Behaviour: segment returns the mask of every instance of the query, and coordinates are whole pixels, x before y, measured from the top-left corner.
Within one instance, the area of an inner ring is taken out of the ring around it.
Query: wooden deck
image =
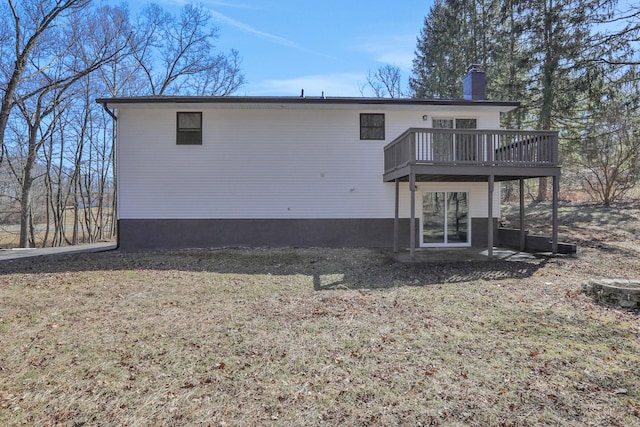
[[[486,130],[476,129],[454,129],[410,128],[384,148],[384,182],[406,178],[413,172],[418,180],[457,181],[463,180],[474,181],[486,181],[489,175],[493,175],[495,180],[501,181],[522,177],[559,176],[560,172],[558,165],[558,133],[551,131]]]
[[[519,180],[520,189],[521,219],[524,214],[524,179],[552,176],[552,192],[553,196],[551,249],[553,254],[558,253],[558,202],[560,169],[558,161],[558,133],[550,131],[416,128],[410,128],[384,147],[384,182],[395,181],[395,201],[394,252],[398,252],[399,206],[399,183],[406,180],[410,193],[410,239],[409,258],[415,260],[416,246],[416,183],[428,181],[443,182],[487,182],[487,218],[494,219],[493,208],[495,182],[502,181]],[[487,223],[487,256],[494,259],[494,221],[490,219]],[[519,231],[521,248],[525,247],[525,231],[523,227]]]

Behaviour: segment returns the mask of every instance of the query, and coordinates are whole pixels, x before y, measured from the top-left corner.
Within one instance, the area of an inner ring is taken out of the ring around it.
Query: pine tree
[[[562,129],[568,125],[572,126],[584,105],[580,102],[588,88],[587,81],[595,55],[596,40],[593,36],[595,24],[608,20],[614,0],[482,0],[478,1],[456,0],[438,0],[430,10],[418,41],[411,88],[416,96],[437,96],[460,97],[465,66],[472,63],[480,63],[487,73],[487,95],[488,99],[517,100],[524,106],[513,116],[506,118],[508,127],[532,127],[542,130]],[[542,179],[539,186],[538,201],[546,198],[546,180]]]
[[[436,0],[425,20],[425,25],[418,39],[418,44],[413,66],[414,77],[410,79],[410,87],[416,97],[443,98],[460,98],[462,94],[462,81],[466,67],[469,63],[464,46],[468,39],[461,30],[464,19],[456,2],[451,2],[447,0]]]

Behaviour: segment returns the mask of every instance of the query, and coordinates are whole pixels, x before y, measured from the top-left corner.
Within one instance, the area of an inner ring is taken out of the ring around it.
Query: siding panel
[[[391,110],[380,107],[369,110],[360,105],[341,109],[315,108],[301,109],[200,105],[195,110],[173,105],[147,105],[133,104],[119,108],[118,138],[119,219],[188,219],[365,218],[389,218],[394,216],[394,184],[382,182],[383,162],[383,146],[410,127],[425,127],[431,123],[422,119],[423,115],[442,117],[477,117],[481,128],[496,128],[500,116],[496,109],[485,108],[479,114],[469,107],[409,108]],[[176,146],[176,111],[203,111],[203,146]],[[359,113],[384,112],[386,116],[386,141],[360,141],[359,136]],[[401,216],[408,217],[409,192],[404,185],[401,195]],[[485,200],[478,208],[478,215],[487,208]]]

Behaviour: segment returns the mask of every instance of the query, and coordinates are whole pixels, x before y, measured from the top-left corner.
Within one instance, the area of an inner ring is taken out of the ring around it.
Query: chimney
[[[464,95],[464,99],[477,100],[486,100],[485,75],[484,71],[481,71],[478,64],[471,64],[467,70],[467,74],[464,78],[463,89]]]

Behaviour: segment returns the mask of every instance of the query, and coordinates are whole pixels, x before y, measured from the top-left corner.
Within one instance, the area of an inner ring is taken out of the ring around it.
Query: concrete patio
[[[83,253],[102,252],[116,249],[117,246],[115,242],[99,242],[99,243],[75,245],[75,246],[52,247],[46,248],[24,248],[0,249],[0,261],[11,260],[22,258],[50,255],[72,254]]]

